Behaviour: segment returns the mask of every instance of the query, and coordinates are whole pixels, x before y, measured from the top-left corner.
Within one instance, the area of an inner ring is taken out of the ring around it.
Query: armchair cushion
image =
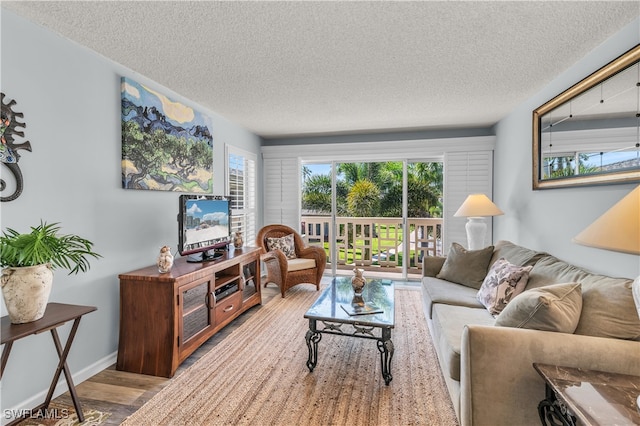
[[[278,250],[284,253],[287,259],[295,259],[296,257],[294,235],[290,234],[280,238],[274,237],[267,237],[267,244],[269,251]]]
[[[293,259],[289,259],[287,262],[287,268],[288,272],[291,272],[301,270],[314,268],[316,267],[316,263],[314,259],[302,258],[297,258]]]

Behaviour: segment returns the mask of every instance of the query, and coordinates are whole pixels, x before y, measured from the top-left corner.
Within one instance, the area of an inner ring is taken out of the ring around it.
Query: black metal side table
[[[96,310],[96,307],[55,303],[49,303],[42,318],[33,322],[21,324],[12,324],[8,316],[2,316],[0,332],[1,344],[5,345],[2,354],[0,362],[0,380],[3,374],[14,342],[28,336],[50,331],[52,336],[59,360],[56,370],[44,402],[30,412],[35,413],[48,408],[61,373],[63,371],[79,422],[84,422],[84,417],[69,368],[66,361],[78,327],[81,317]],[[56,329],[73,319],[73,324],[66,343],[63,348]],[[30,414],[27,413],[17,417],[7,425],[13,425],[18,423]]]

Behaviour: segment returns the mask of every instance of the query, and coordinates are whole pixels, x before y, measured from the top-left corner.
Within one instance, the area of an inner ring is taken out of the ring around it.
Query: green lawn
[[[352,249],[348,250],[348,255],[342,247],[338,252],[338,260],[345,260],[345,263],[350,264],[354,263],[354,254],[355,256],[355,260],[363,260],[363,250],[360,248]],[[356,247],[364,245],[365,240],[370,240],[372,255],[375,255],[379,253],[379,242],[377,238],[366,238],[356,237],[355,242]],[[386,231],[380,233],[386,235],[390,238],[397,236],[399,244],[403,241],[403,231],[401,227],[390,226],[388,235]],[[328,257],[329,255],[329,242],[325,242],[323,246]],[[402,253],[398,253],[398,266],[402,265]],[[392,261],[396,261],[396,254],[389,256],[388,260]],[[412,260],[415,253],[415,250],[411,250],[410,255]],[[380,225],[381,230],[387,229],[387,225]],[[377,265],[378,261],[372,264]]]

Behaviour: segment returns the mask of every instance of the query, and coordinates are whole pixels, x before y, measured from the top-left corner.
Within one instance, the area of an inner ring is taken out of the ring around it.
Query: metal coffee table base
[[[305,338],[307,343],[309,354],[306,365],[312,373],[317,364],[318,352],[318,344],[322,338],[322,334],[330,334],[348,336],[376,340],[380,356],[382,373],[386,386],[392,381],[391,367],[391,363],[394,351],[394,346],[391,337],[391,327],[362,326],[357,323],[353,324],[327,321],[321,321],[325,328],[321,330],[317,329],[317,319],[309,319],[309,329],[306,334]],[[380,330],[380,336],[376,336],[375,330]],[[343,327],[354,329],[352,330],[342,330]]]

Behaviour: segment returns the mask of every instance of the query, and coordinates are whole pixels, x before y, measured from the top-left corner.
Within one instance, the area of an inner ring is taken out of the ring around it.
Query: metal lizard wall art
[[[17,120],[23,118],[23,113],[19,112],[15,112],[12,108],[17,102],[12,100],[5,104],[5,94],[0,92],[0,102],[1,106],[0,113],[0,161],[10,170],[14,177],[16,182],[16,187],[12,195],[0,196],[0,201],[4,202],[14,200],[19,197],[23,189],[23,180],[22,173],[18,164],[20,157],[17,151],[21,150],[32,151],[31,145],[29,141],[18,143],[14,142],[14,136],[24,137],[24,131],[17,128],[26,128],[26,124]],[[7,185],[3,177],[0,181],[0,192],[4,191]]]

